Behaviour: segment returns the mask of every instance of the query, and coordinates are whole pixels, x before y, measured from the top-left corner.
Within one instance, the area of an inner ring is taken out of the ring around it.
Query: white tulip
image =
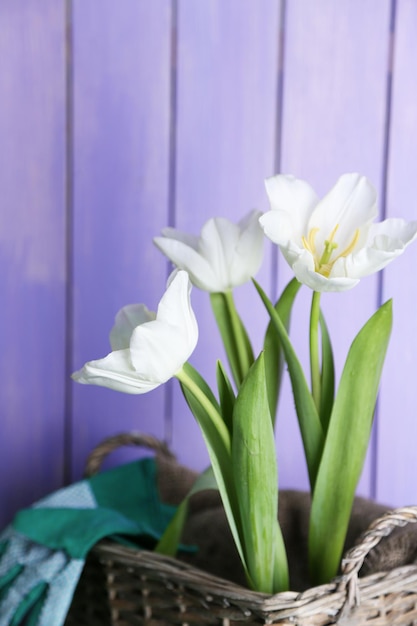
[[[388,263],[401,254],[417,235],[417,221],[407,223],[401,219],[391,218],[379,223],[372,223],[377,214],[376,201],[376,191],[365,177],[355,173],[342,175],[335,185],[321,201],[308,183],[292,176],[278,175],[266,180],[266,188],[272,209],[260,218],[260,223],[267,237],[278,245],[298,280],[318,292],[347,290],[356,285],[362,277],[383,269]]]
[[[246,282],[257,273],[262,262],[263,252],[263,233],[259,223],[260,212],[252,211],[236,225],[226,218],[213,218],[207,221],[203,228],[199,237],[187,234],[172,228],[167,228],[162,231],[162,236],[154,239],[155,244],[177,267],[187,271],[193,284],[203,290],[210,292],[226,292],[237,286]]]
[[[116,318],[116,323],[111,332],[111,340],[113,351],[104,358],[86,363],[82,369],[74,373],[72,377],[77,382],[102,386],[126,393],[139,394],[151,391],[177,374],[194,350],[198,339],[198,327],[190,301],[191,284],[187,273],[179,270],[170,283],[159,304],[156,316],[142,305],[130,305],[121,310]]]

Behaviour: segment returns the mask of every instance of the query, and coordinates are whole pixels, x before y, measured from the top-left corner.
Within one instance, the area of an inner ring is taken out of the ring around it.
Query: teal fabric
[[[11,524],[0,536],[0,626],[61,626],[64,622],[88,552],[100,540],[106,537],[112,537],[122,542],[131,541],[138,545],[147,546],[154,544],[161,536],[175,512],[175,508],[160,502],[156,486],[156,466],[154,460],[149,458],[121,466],[57,491],[28,509],[20,511]]]
[[[63,549],[71,558],[84,558],[94,544],[104,537],[115,535],[132,535],[137,537],[144,536],[158,540],[175,513],[175,508],[161,503],[157,495],[156,482],[156,471],[153,459],[145,459],[141,461],[124,465],[98,475],[85,482],[91,490],[96,504],[95,508],[78,508],[77,491],[73,489],[72,498],[67,502],[67,507],[36,507],[19,512],[13,522],[13,528],[19,533],[32,541],[56,550]]]
[[[69,557],[77,559],[84,558],[93,546],[102,538],[119,534],[136,535],[145,534],[148,530],[152,532],[152,522],[148,525],[128,519],[118,512],[98,506],[96,509],[88,510],[74,508],[52,509],[32,509],[24,510],[17,514],[12,526],[16,531],[30,540],[48,547],[53,550],[64,550]]]
[[[140,524],[146,535],[155,539],[159,539],[176,511],[176,507],[165,504],[160,501],[157,489],[157,468],[153,458],[147,458],[140,461],[120,466],[109,472],[102,473],[90,478],[89,483],[97,503],[101,506],[118,511],[128,518]]]

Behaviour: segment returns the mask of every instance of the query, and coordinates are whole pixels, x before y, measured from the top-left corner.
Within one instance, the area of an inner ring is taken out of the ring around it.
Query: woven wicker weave
[[[342,575],[329,584],[311,588],[302,593],[286,592],[270,596],[252,591],[206,573],[174,559],[146,551],[139,551],[110,542],[102,542],[93,549],[88,559],[65,626],[184,626],[212,624],[228,626],[235,624],[280,624],[304,626],[326,626],[331,624],[385,626],[406,626],[417,625],[417,566],[412,565],[395,569],[389,572],[358,578],[358,573],[367,554],[395,528],[417,521],[417,505],[396,510],[375,521],[356,546],[347,553],[342,563]],[[97,471],[108,452],[121,445],[132,444],[151,448],[159,454],[172,456],[167,447],[151,437],[133,434],[113,437],[107,440],[93,452],[87,464],[87,475]]]

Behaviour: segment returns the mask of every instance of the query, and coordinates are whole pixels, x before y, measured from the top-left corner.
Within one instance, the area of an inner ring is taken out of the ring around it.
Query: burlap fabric
[[[178,554],[178,558],[206,571],[245,586],[245,576],[228,525],[218,492],[214,491],[206,491],[194,495],[190,501],[190,508],[182,539],[183,543],[198,546],[198,550],[192,554]],[[281,490],[279,497],[279,520],[283,534],[288,556],[291,589],[301,591],[310,588],[307,565],[307,545],[310,504],[310,495],[306,492],[287,490]],[[414,524],[395,531],[381,542],[368,556],[361,571],[361,575],[367,575],[417,562],[417,529]],[[172,459],[157,455],[158,473],[158,486],[162,501],[176,505],[180,503],[195,481],[197,474]],[[365,531],[373,520],[379,517],[391,508],[357,496],[354,502],[344,552],[355,544],[361,533]]]

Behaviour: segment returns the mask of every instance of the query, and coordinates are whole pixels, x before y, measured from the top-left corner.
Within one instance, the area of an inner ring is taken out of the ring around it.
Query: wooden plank
[[[299,0],[287,3],[285,34],[284,87],[281,172],[293,174],[310,182],[320,195],[325,194],[342,173],[356,171],[366,175],[380,193],[384,138],[386,82],[389,31],[390,2],[377,0],[341,2],[321,0],[311,3]],[[334,343],[337,370],[339,375],[353,336],[377,308],[377,277],[369,277],[351,291],[340,294],[323,294],[322,303]],[[295,419],[289,424],[292,414],[290,393],[287,384],[283,399],[279,433],[279,454],[283,483],[299,488],[308,485],[305,469],[300,460],[302,452]],[[296,331],[294,340],[303,362],[307,367],[309,293],[306,288],[300,296],[293,322]],[[372,468],[368,461],[359,489],[365,496],[372,492],[371,478]],[[281,288],[288,280],[290,273],[284,261],[280,264],[279,277]]]
[[[3,303],[0,330],[0,474],[0,528],[16,509],[26,506],[60,484],[62,480],[64,402],[65,334],[65,113],[65,45],[63,4],[50,0],[35,0],[29,3],[4,0],[0,5],[0,176],[1,201],[0,222],[0,257],[3,270],[0,274],[0,287]]]
[[[417,365],[417,290],[414,272],[417,265],[417,244],[413,243],[403,256],[392,263],[385,271],[383,290],[384,299],[393,298],[394,326],[385,370],[379,410],[377,495],[380,500],[394,506],[400,506],[417,503],[417,487],[415,477],[417,471],[416,456],[417,427],[415,393]],[[415,104],[417,96],[417,42],[416,38],[417,4],[411,0],[404,0],[397,4],[393,77],[392,116],[390,142],[387,205],[387,215],[391,217],[402,217],[409,220],[417,220],[415,163],[417,158],[417,114]]]
[[[237,221],[253,208],[265,210],[267,206],[263,180],[274,172],[276,144],[276,96],[277,92],[280,2],[268,1],[262,2],[262,11],[255,0],[234,0],[199,3],[192,0],[180,0],[178,12],[178,70],[176,181],[176,227],[187,232],[198,234],[206,221],[211,217],[222,216]],[[200,329],[199,343],[191,361],[210,383],[214,384],[216,359],[225,359],[210,308],[208,294],[194,288],[192,298]],[[201,435],[180,394],[175,390],[173,412],[174,446],[185,463],[201,469],[208,461]],[[258,350],[266,325],[266,315],[251,284],[237,288],[236,293],[238,306]],[[267,251],[259,279],[269,292],[270,283],[270,248],[266,245]]]
[[[152,239],[168,221],[169,144],[170,126],[170,51],[171,3],[166,0],[157,0],[150,3],[126,0],[122,4],[104,0],[99,5],[93,0],[73,0],[74,100],[74,322],[73,359],[74,369],[78,369],[86,361],[109,353],[108,335],[118,308],[132,302],[145,302],[150,309],[155,309],[165,289],[166,263],[153,245]],[[134,429],[164,436],[164,389],[159,389],[146,396],[129,396],[108,390],[73,384],[73,428],[74,476],[78,476],[87,453],[105,436]]]

